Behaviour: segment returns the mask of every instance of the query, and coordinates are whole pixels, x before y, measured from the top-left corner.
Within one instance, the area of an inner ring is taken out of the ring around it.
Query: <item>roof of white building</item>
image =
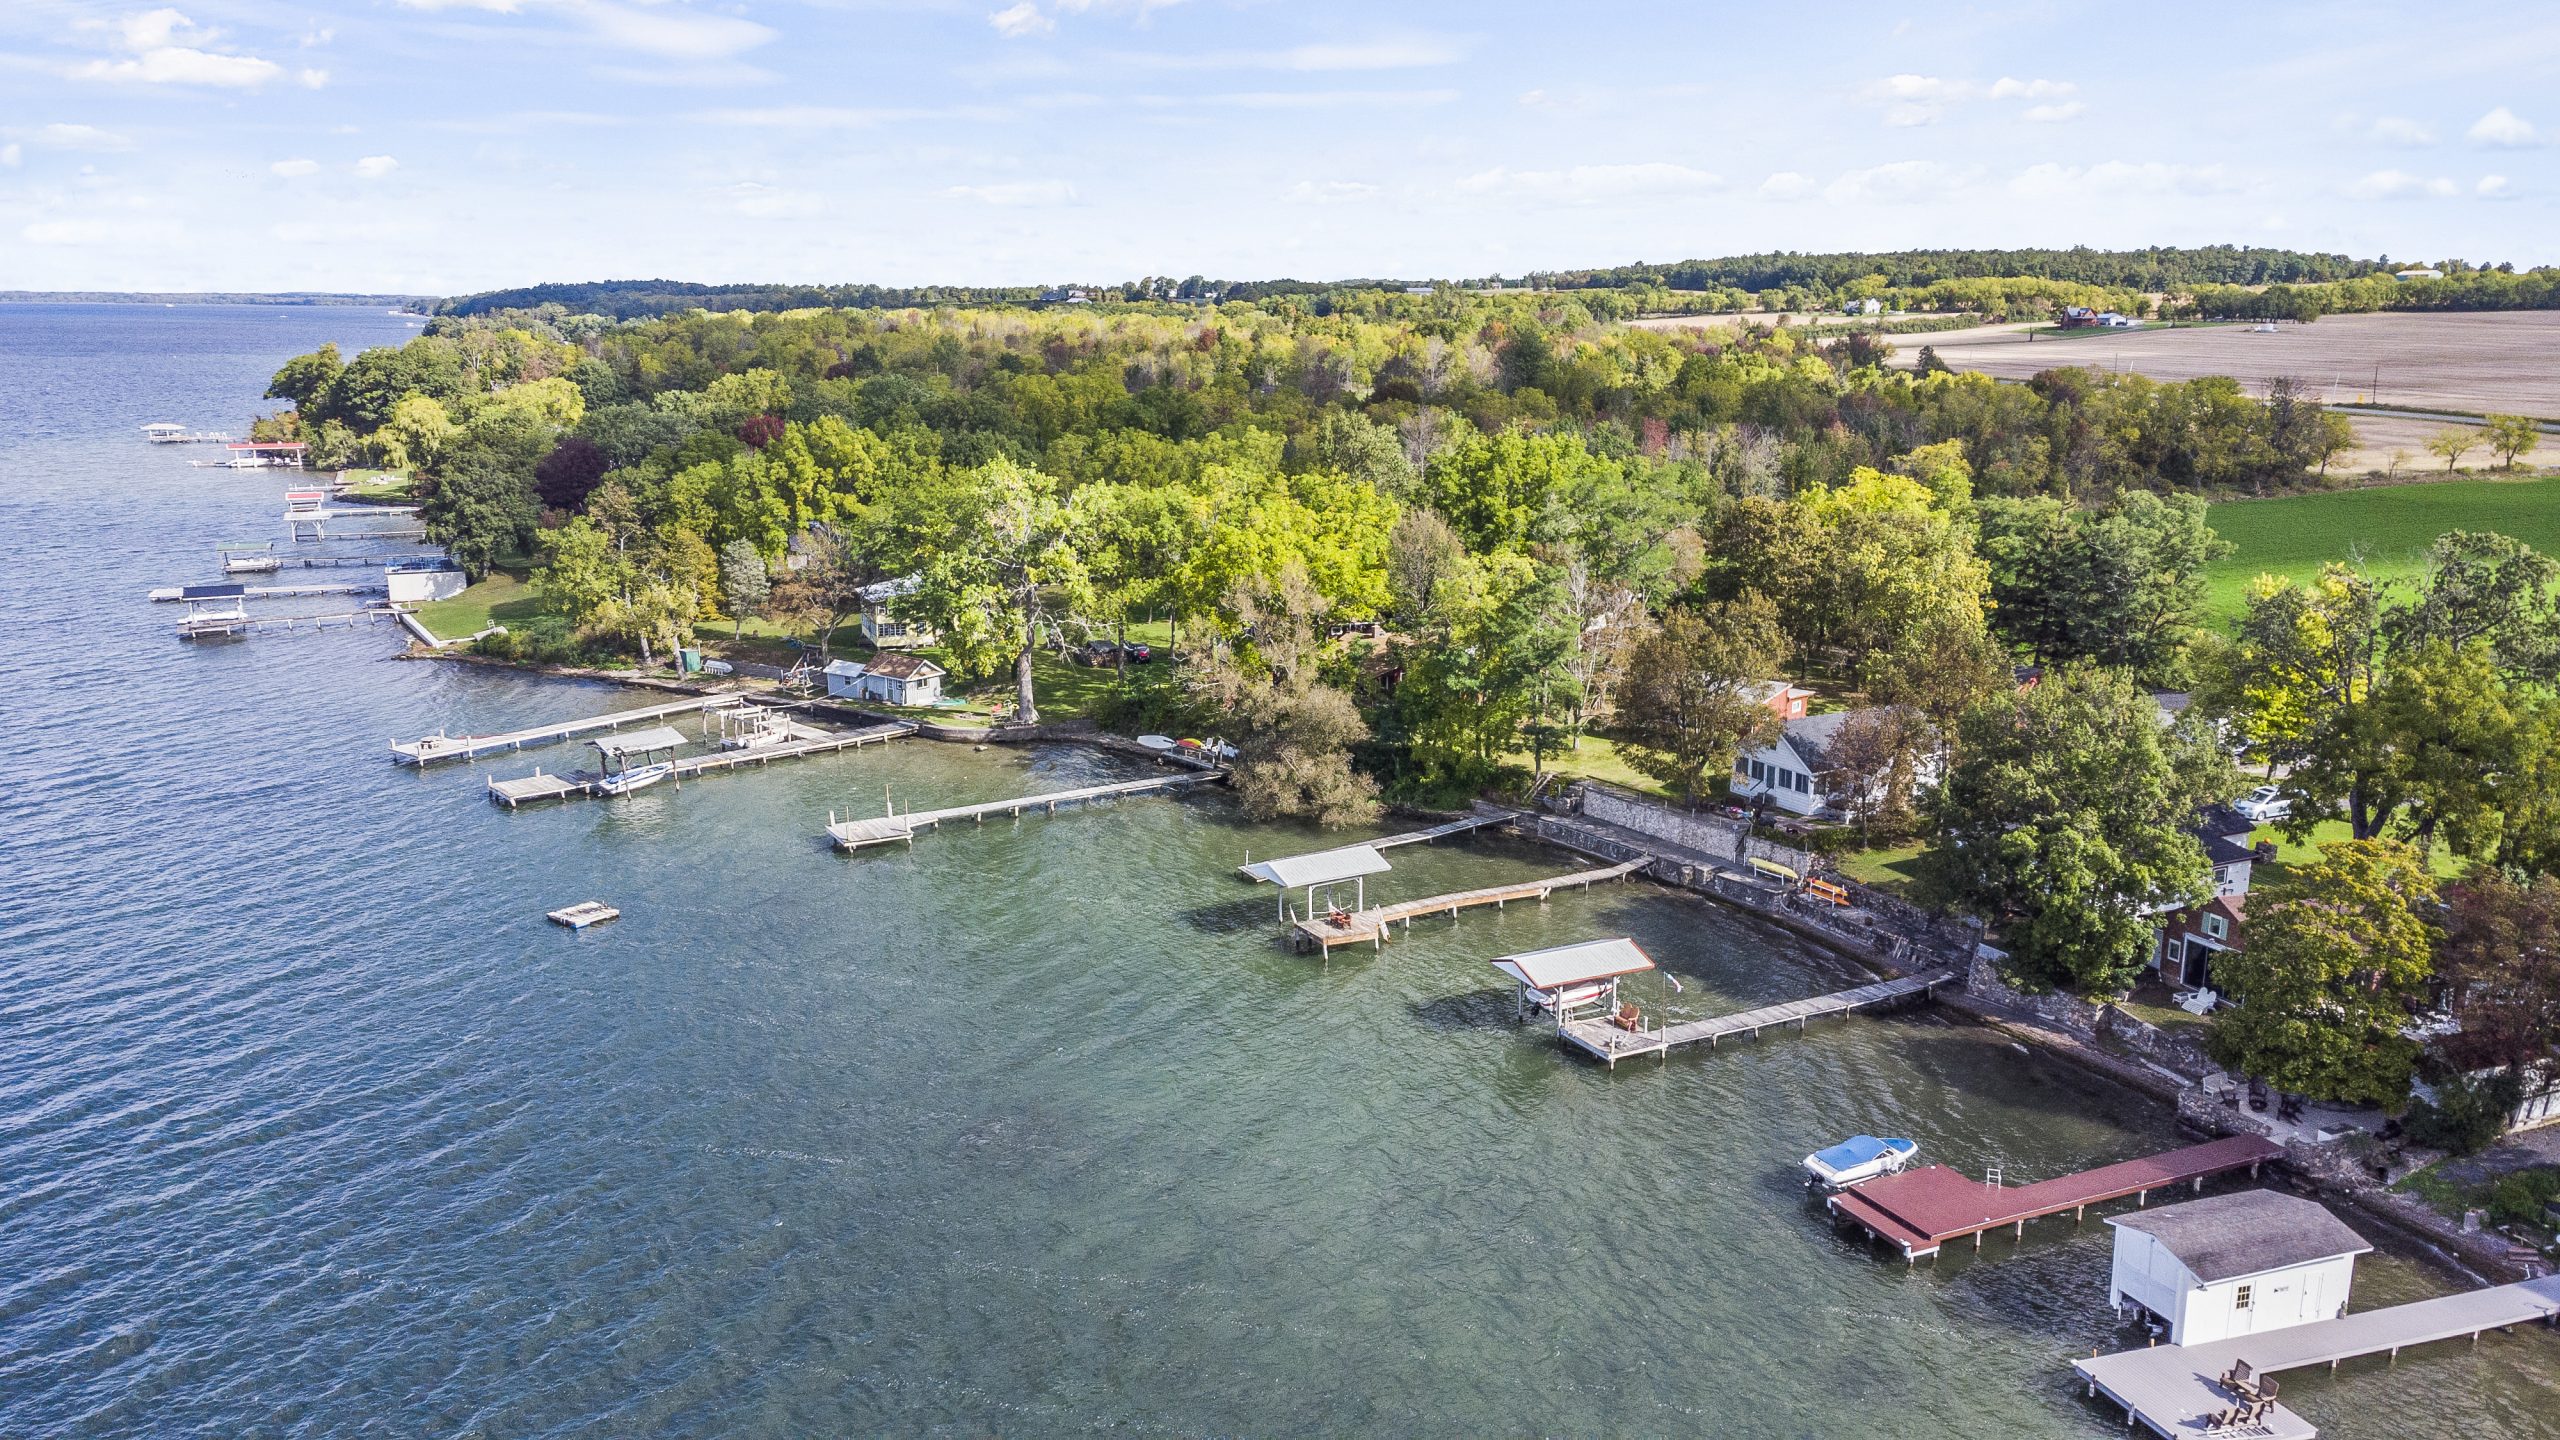
[[[2333,1258],[2368,1253],[2373,1246],[2324,1207],[2314,1201],[2272,1190],[2258,1188],[2108,1218],[2108,1224],[2152,1235],[2200,1280],[2208,1283],[2290,1268]]]
[[[1632,940],[1623,937],[1588,941],[1507,956],[1489,963],[1529,987],[1544,991],[1655,969],[1654,961]]]
[[[1242,867],[1243,873],[1265,883],[1274,883],[1288,889],[1327,884],[1389,871],[1390,864],[1378,851],[1367,845],[1354,845],[1336,849],[1248,864]]]

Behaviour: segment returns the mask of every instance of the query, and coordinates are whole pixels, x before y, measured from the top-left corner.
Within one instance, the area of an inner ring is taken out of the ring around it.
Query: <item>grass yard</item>
[[[515,565],[497,569],[452,599],[427,603],[418,608],[418,620],[441,639],[448,640],[475,634],[494,624],[516,628],[530,623],[543,612],[529,581],[527,567]]]
[[[2304,841],[2289,841],[2275,828],[2261,827],[2252,833],[2252,842],[2274,842],[2277,856],[2271,865],[2261,868],[2253,879],[2253,885],[2270,877],[2287,866],[2317,860],[2321,845],[2351,838],[2351,828],[2345,819],[2331,819],[2318,823]],[[2441,845],[2430,854],[2430,869],[2440,879],[2457,878],[2466,864]]]
[[[1853,880],[1889,894],[1903,895],[1918,878],[1917,862],[1925,848],[1925,843],[1916,841],[1905,845],[1884,847],[1836,856],[1833,862],[1839,870]]]
[[[1557,785],[1587,778],[1677,803],[1678,791],[1636,769],[1617,743],[1603,735],[1585,734],[1578,748],[1551,750],[1546,757],[1547,769],[1558,776]],[[1529,751],[1523,750],[1500,756],[1503,764],[1516,765],[1527,771],[1534,765]]]
[[[414,499],[412,478],[405,473],[359,468],[338,472],[349,484],[347,498],[368,501],[389,503],[404,502]]]
[[[2560,555],[2560,475],[2514,479],[2470,479],[2380,487],[2274,499],[2225,502],[2211,507],[2210,524],[2237,549],[2207,571],[2207,615],[2226,624],[2242,612],[2246,587],[2257,575],[2268,573],[2308,580],[2329,560],[2359,559],[2377,579],[2403,578],[2416,573],[2425,550],[2437,536],[2452,530],[2495,530],[2548,553]]]

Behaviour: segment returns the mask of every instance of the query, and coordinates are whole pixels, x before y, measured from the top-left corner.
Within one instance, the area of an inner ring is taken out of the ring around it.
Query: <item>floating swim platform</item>
[[[588,901],[548,912],[548,918],[553,922],[575,930],[581,930],[595,924],[618,919],[621,913],[618,909],[596,901]]]

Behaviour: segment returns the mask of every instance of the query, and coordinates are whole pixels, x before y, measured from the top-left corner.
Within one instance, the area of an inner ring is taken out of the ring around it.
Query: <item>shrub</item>
[[[2504,1224],[2544,1223],[2546,1209],[2556,1199],[2560,1199],[2560,1166],[2537,1166],[2504,1175],[2490,1187],[2485,1205],[2493,1222]]]
[[[2490,1145],[2505,1132],[2507,1119],[2521,1099],[2521,1082],[2508,1072],[2472,1079],[2453,1075],[2437,1084],[2438,1101],[2432,1105],[2423,1101],[2414,1106],[2405,1124],[2408,1135],[2418,1144],[2457,1155],[2470,1155]]]

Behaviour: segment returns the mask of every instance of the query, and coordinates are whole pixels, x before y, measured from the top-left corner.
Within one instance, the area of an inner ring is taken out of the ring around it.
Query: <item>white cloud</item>
[[[307,158],[289,158],[271,163],[268,167],[274,175],[287,178],[299,178],[317,173],[322,168],[318,162]]]
[[[173,8],[164,7],[128,16],[113,23],[127,49],[143,51],[180,44],[200,45],[213,39],[213,31],[198,29],[187,16]]]
[[[2448,196],[2457,193],[2457,187],[2450,179],[2425,177],[2394,169],[2386,169],[2370,173],[2347,186],[2346,193],[2352,198],[2360,200],[2378,200],[2419,196]]]
[[[297,83],[308,89],[319,89],[325,87],[329,79],[329,71],[318,68],[303,68],[296,73]]]
[[[19,166],[22,162],[23,155],[21,146],[15,142],[0,145],[0,168],[13,168]]]
[[[1757,191],[1762,198],[1777,201],[1795,201],[1809,198],[1820,189],[1810,177],[1791,171],[1774,172],[1764,180]]]
[[[39,148],[76,151],[125,151],[134,148],[130,137],[86,124],[54,123],[42,126],[30,137]]]
[[[610,3],[606,0],[580,0],[569,8],[584,21],[599,41],[671,60],[724,59],[773,40],[777,33],[765,25],[739,18],[656,7],[648,8]]]
[[[1342,203],[1366,199],[1382,193],[1381,186],[1364,182],[1335,180],[1322,182],[1302,181],[1291,187],[1285,197],[1293,202],[1322,204]]]
[[[1979,175],[1973,168],[1953,169],[1937,162],[1912,160],[1847,171],[1824,188],[1824,196],[1834,203],[1853,204],[1882,203],[1917,203],[1947,198]]]
[[[505,14],[520,13],[522,0],[397,0],[402,7],[432,12],[457,9],[474,10]]]
[[[2401,117],[2377,117],[2366,130],[2369,138],[2384,144],[2420,147],[2435,144],[2436,136],[2429,128],[2417,121]]]
[[[1049,206],[1071,204],[1077,199],[1077,192],[1071,184],[1063,181],[1027,181],[948,187],[937,193],[943,198],[972,200],[998,207]]]
[[[2523,146],[2537,143],[2539,137],[2536,126],[2516,114],[2506,106],[2501,105],[2486,113],[2468,129],[2467,137],[2475,143],[2497,146]]]
[[[2029,167],[2010,180],[2009,189],[2019,196],[2037,199],[2174,195],[2195,196],[2232,193],[2242,187],[2219,165],[2190,166],[2166,163],[2109,161],[2086,167],[2046,163]]]
[[[398,168],[398,160],[390,155],[377,155],[360,158],[351,168],[358,178],[369,180],[379,179],[388,176]]]
[[[2004,77],[1990,84],[1905,72],[1871,82],[1858,93],[1863,101],[1882,107],[1887,125],[1909,127],[1930,125],[1956,104],[1977,100],[2062,102],[2077,93],[2075,83],[2063,81]],[[2066,120],[2080,114],[2083,106],[2046,103],[2029,110],[2028,118],[2046,122]]]
[[[988,18],[991,26],[1003,37],[1010,39],[1053,32],[1055,28],[1054,20],[1043,14],[1031,0],[1020,0],[1022,2],[991,13]]]
[[[92,31],[111,30],[117,46],[133,53],[126,58],[93,60],[68,69],[70,78],[149,84],[195,85],[222,88],[258,88],[283,73],[281,66],[253,56],[218,52],[209,48],[219,32],[199,26],[175,8],[162,7],[129,15],[113,22],[85,21],[78,28]]]
[[[2494,175],[2483,175],[2474,185],[2474,193],[2482,198],[2505,199],[2514,195],[2508,176]]]
[[[1703,192],[1720,186],[1720,178],[1712,173],[1677,164],[1654,162],[1648,163],[1576,166],[1562,170],[1516,171],[1499,167],[1460,179],[1456,187],[1463,191],[1580,202],[1645,195],[1660,196]]]
[[[165,47],[144,52],[136,57],[119,61],[96,60],[74,68],[70,73],[73,78],[156,84],[198,85],[225,88],[257,88],[283,72],[275,63],[249,56],[226,55],[185,47]]]
[[[2077,100],[2063,103],[2032,106],[2021,113],[2021,118],[2031,123],[2064,123],[2076,118],[2085,112],[2086,106]]]

